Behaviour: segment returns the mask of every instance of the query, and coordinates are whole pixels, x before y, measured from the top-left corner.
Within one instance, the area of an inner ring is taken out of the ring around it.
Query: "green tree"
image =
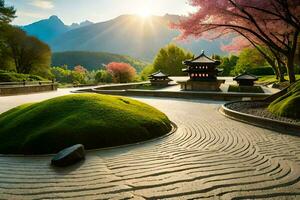
[[[165,73],[174,76],[181,76],[186,74],[182,72],[183,67],[184,69],[185,67],[182,62],[189,59],[193,58],[193,54],[173,44],[170,44],[165,47],[161,49],[160,50],[156,56],[156,57],[153,63],[153,67],[154,71],[156,71],[160,70]]]
[[[72,80],[70,75],[71,73],[72,72],[65,67],[53,67],[52,66],[51,71],[56,81],[62,83],[72,83]]]
[[[6,47],[3,36],[5,31],[6,31],[9,26],[8,24],[15,18],[15,9],[12,7],[6,7],[4,1],[5,0],[0,0],[0,59],[0,69],[5,70],[10,70],[13,68],[12,65],[12,60],[7,54]]]
[[[260,52],[259,52],[254,48],[245,48],[245,49],[241,51],[238,61],[234,70],[234,74],[237,75],[248,71],[252,68],[256,68],[263,67],[267,65],[267,63],[266,59],[262,56]]]
[[[51,57],[51,52],[49,46],[41,41],[34,37],[28,36],[25,32],[20,29],[15,27],[9,26],[5,32],[4,37],[4,41],[6,48],[7,53],[14,61],[15,67],[17,72],[26,74],[33,73],[36,71],[49,71],[50,67]]]
[[[147,66],[143,69],[143,70],[140,75],[140,80],[144,81],[148,80],[149,77],[148,76],[156,71],[154,70],[153,65],[149,65]]]
[[[98,71],[97,72],[95,78],[96,83],[112,83],[113,79],[112,75],[107,71],[105,70],[100,70]]]
[[[221,58],[221,63],[220,68],[222,68],[223,69],[222,76],[228,76],[232,75],[232,73],[236,66],[238,61],[239,57],[234,55],[229,56],[231,57],[225,57]]]
[[[15,11],[14,7],[6,7],[5,4],[4,0],[0,0],[0,26],[4,24],[9,24],[16,16],[15,17],[16,9]]]

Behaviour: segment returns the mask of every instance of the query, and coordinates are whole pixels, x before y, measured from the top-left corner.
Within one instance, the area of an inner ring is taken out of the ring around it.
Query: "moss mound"
[[[154,108],[146,104],[128,98],[104,95],[92,94],[77,94],[75,95],[69,95],[52,99],[38,103],[31,104],[27,104],[20,106],[0,115],[0,153],[5,154],[36,154],[55,153],[64,148],[79,143],[85,145],[86,149],[91,149],[114,146],[143,141],[163,135],[167,133],[171,130],[170,122],[166,115]]]
[[[280,97],[273,102],[269,105],[268,110],[276,115],[286,117],[297,119],[300,119],[300,81],[299,81],[293,85],[286,94]]]

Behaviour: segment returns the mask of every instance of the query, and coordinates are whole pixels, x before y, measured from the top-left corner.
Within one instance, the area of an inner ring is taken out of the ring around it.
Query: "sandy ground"
[[[0,199],[140,199],[269,199],[300,199],[300,137],[286,135],[230,120],[219,113],[218,109],[223,102],[196,100],[165,99],[155,98],[140,98],[138,99],[156,107],[166,113],[178,126],[177,132],[169,137],[153,142],[136,146],[103,151],[95,151],[88,153],[85,161],[68,168],[59,169],[53,168],[49,165],[51,157],[14,157],[0,156]],[[58,90],[58,92],[0,98],[0,112],[26,102],[37,101],[70,93],[68,89]]]

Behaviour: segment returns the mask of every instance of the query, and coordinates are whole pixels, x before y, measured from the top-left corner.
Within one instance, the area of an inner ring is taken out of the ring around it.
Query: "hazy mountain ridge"
[[[177,30],[173,30],[169,28],[170,21],[176,21],[180,19],[180,17],[176,15],[154,16],[147,18],[143,18],[133,15],[123,15],[114,19],[103,22],[88,25],[74,29],[67,27],[63,28],[61,20],[54,18],[58,27],[55,31],[57,35],[53,36],[51,40],[47,40],[40,37],[39,38],[48,43],[54,52],[77,51],[111,52],[111,53],[127,55],[149,61],[153,59],[159,49],[164,46],[172,42],[176,43],[196,54],[200,53],[203,48],[208,54],[226,54],[220,50],[222,43],[227,43],[222,38],[214,41],[198,40],[200,41],[193,40],[185,42],[180,42],[173,40],[181,33]],[[37,35],[29,29],[23,28],[31,34]],[[42,27],[39,31],[46,31]]]
[[[69,31],[72,30],[93,24],[92,22],[86,20],[86,21],[79,23],[73,23],[73,24],[69,26],[64,24],[60,18],[55,15],[51,16],[47,19],[41,20],[31,24],[24,26],[20,27],[30,35],[35,36],[48,44],[50,44],[52,40]]]

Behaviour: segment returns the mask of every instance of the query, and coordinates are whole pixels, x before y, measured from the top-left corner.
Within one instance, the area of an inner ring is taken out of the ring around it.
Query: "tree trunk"
[[[297,47],[299,32],[299,30],[298,30],[294,33],[292,43],[292,47],[289,52],[288,57],[287,66],[288,72],[290,83],[292,83],[296,82],[295,73],[295,66],[294,64],[295,58]]]
[[[284,77],[284,71],[282,65],[279,63],[277,63],[278,67],[277,65],[278,75],[278,80],[279,82],[283,82],[286,81]]]
[[[283,82],[286,81],[284,77],[284,73],[282,71],[281,67],[279,67],[279,80],[278,78],[279,82]]]
[[[296,82],[295,72],[294,67],[294,56],[289,56],[287,64],[287,69],[290,83],[292,83]]]

